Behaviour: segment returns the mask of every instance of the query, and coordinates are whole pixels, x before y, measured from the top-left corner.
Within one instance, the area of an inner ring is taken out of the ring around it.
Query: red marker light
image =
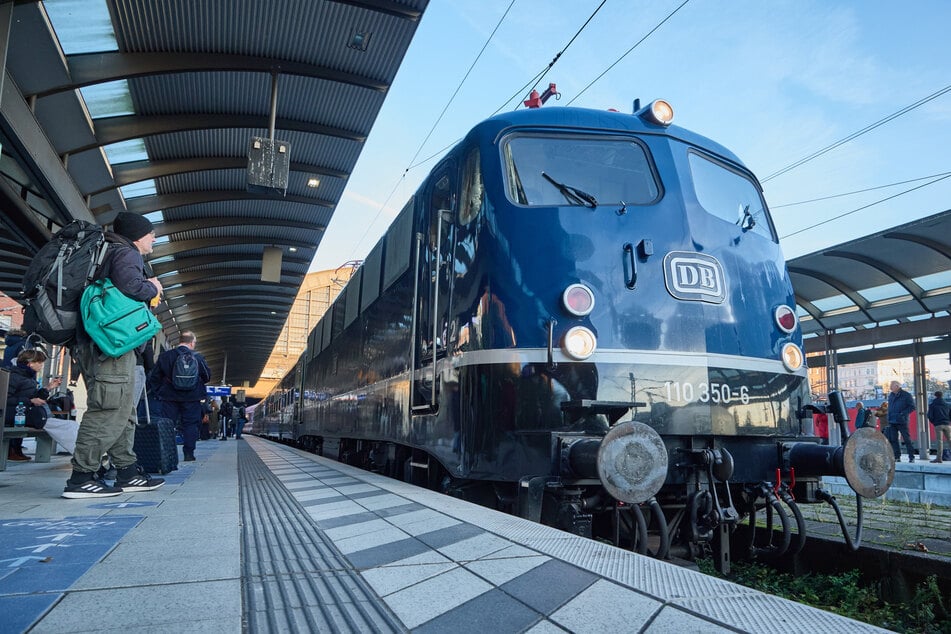
[[[776,308],[774,315],[777,326],[785,333],[790,333],[794,331],[797,325],[798,321],[795,311],[789,307],[790,306],[783,305]]]
[[[573,284],[566,288],[562,297],[563,304],[566,310],[573,315],[578,316],[586,316],[593,310],[595,301],[593,293],[588,287],[582,284]]]

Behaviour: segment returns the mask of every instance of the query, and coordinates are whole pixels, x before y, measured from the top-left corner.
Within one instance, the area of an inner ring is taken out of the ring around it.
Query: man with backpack
[[[161,402],[163,416],[179,424],[182,428],[184,461],[195,461],[194,453],[203,414],[202,402],[207,396],[205,385],[210,379],[210,371],[204,358],[194,350],[197,342],[194,332],[184,330],[180,335],[178,347],[162,352],[158,358],[149,378],[149,389]]]
[[[133,448],[136,420],[133,411],[135,352],[131,350],[115,358],[104,354],[92,340],[80,323],[76,329],[76,337],[71,352],[84,380],[87,392],[87,408],[78,431],[72,462],[72,476],[68,479],[62,498],[89,498],[115,496],[124,492],[151,491],[163,485],[164,479],[152,478],[139,467]],[[120,212],[113,223],[113,232],[105,232],[106,249],[94,279],[109,279],[122,294],[139,301],[149,302],[161,294],[163,286],[156,277],[147,277],[143,256],[151,253],[155,239],[152,223],[138,213]],[[110,454],[118,475],[113,486],[109,486],[96,476],[102,456]]]

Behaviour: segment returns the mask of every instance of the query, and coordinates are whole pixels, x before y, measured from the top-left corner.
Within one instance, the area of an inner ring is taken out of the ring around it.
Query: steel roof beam
[[[276,316],[270,313],[277,312],[271,307],[264,306],[260,301],[256,304],[240,304],[241,315],[264,315],[268,318],[269,323],[273,323]],[[221,316],[222,312],[221,307],[214,307],[208,308],[198,308],[187,313],[188,319],[202,319],[206,317],[210,317]],[[283,304],[280,308],[284,311],[290,312],[290,307],[294,304]],[[182,312],[183,317],[186,313]],[[178,320],[177,314],[175,319]]]
[[[951,251],[946,244],[932,238],[909,233],[897,232],[890,232],[883,235],[884,238],[908,241],[922,245],[933,250],[951,261]]]
[[[951,330],[951,316],[945,316],[910,322],[873,328],[859,331],[829,334],[830,347],[835,350],[870,345],[877,345],[909,339],[947,335]],[[804,340],[804,345],[806,352],[820,352],[825,350],[825,337],[821,336]]]
[[[175,271],[185,271],[192,268],[202,266],[208,266],[221,263],[256,262],[259,269],[262,253],[250,253],[248,254],[223,254],[183,257],[151,265],[154,272],[159,275]],[[283,264],[288,264],[309,266],[311,259],[297,258],[286,254],[283,258]]]
[[[219,157],[195,157],[152,161],[146,160],[130,162],[112,166],[115,186],[91,192],[90,195],[97,195],[119,187],[147,180],[186,173],[231,169],[247,169],[248,157],[217,156]],[[290,171],[334,178],[345,179],[349,177],[349,172],[324,166],[290,161]]]
[[[4,69],[0,70],[5,73],[0,100],[0,131],[5,136],[4,150],[17,156],[30,177],[43,191],[52,207],[57,211],[64,223],[74,219],[95,221],[84,198],[28,105],[21,95],[12,77]],[[43,244],[47,237],[37,244]]]
[[[179,192],[135,197],[127,200],[127,210],[134,213],[145,214],[157,211],[192,205],[219,202],[246,200],[274,202],[285,202],[317,206],[331,209],[335,208],[335,203],[326,200],[290,194],[283,196],[275,194],[242,190],[200,190],[196,191]],[[110,222],[113,218],[105,219],[106,213],[96,218],[100,222]]]
[[[225,114],[199,114],[159,115],[131,115],[102,118],[94,120],[96,143],[66,149],[65,154],[74,154],[127,140],[169,133],[212,129],[241,128],[267,130],[269,126],[269,115]],[[277,130],[290,131],[341,138],[364,144],[367,135],[341,128],[311,122],[281,118],[277,118],[275,124]]]
[[[839,366],[850,364],[864,363],[890,359],[897,359],[905,357],[924,356],[939,354],[946,354],[951,352],[951,339],[944,339],[893,346],[846,352],[836,352],[835,359]],[[810,363],[817,363],[816,367],[824,367],[826,363],[824,349],[822,354],[810,357]]]
[[[221,281],[205,282],[198,284],[183,285],[179,288],[166,288],[166,295],[168,295],[168,301],[173,302],[194,294],[196,289],[203,292],[201,299],[214,298],[217,294],[227,298],[228,294],[252,299],[257,302],[260,298],[291,303],[296,295],[298,289],[289,283],[274,283],[247,280],[229,283]],[[178,295],[180,291],[188,294]]]
[[[222,284],[232,287],[239,286],[244,283],[265,284],[270,284],[270,282],[260,282],[261,268],[260,264],[257,268],[246,266],[229,270],[222,269],[213,272],[203,271],[180,272],[165,274],[160,279],[163,285],[186,284],[195,280],[210,281],[218,281]],[[282,281],[289,283],[295,282],[306,274],[282,271]],[[191,291],[191,287],[186,287],[182,291]],[[204,297],[195,299],[202,302]],[[176,289],[170,289],[170,293]]]
[[[827,274],[799,267],[789,267],[788,269],[790,274],[796,274],[817,279],[834,288],[847,297],[867,318],[868,322],[873,322],[877,321],[867,312],[868,304],[866,300],[847,284]]]
[[[813,319],[819,325],[822,330],[826,330],[826,328],[821,321],[822,311],[812,303],[799,294],[795,294],[796,304],[803,308]]]
[[[71,82],[46,86],[29,96],[43,97],[92,85],[136,77],[195,72],[252,72],[301,76],[361,87],[377,92],[385,92],[390,88],[387,83],[368,77],[335,69],[330,67],[287,60],[235,54],[178,52],[110,52],[76,54],[67,57],[68,72]]]
[[[221,237],[212,239],[207,238],[171,241],[157,245],[153,248],[152,256],[156,258],[173,255],[181,252],[232,245],[240,245],[245,246],[252,243],[256,244],[282,246],[291,246],[303,249],[315,249],[316,245],[312,242],[272,237],[255,238],[256,242],[246,237]]]
[[[340,4],[344,4],[377,12],[412,21],[418,21],[422,15],[422,11],[413,8],[391,0],[331,0]]]
[[[154,224],[155,236],[165,236],[188,231],[198,231],[210,228],[240,226],[252,226],[259,225],[263,227],[287,227],[308,230],[325,230],[327,225],[284,219],[276,217],[265,217],[228,216],[224,217],[206,217],[174,221],[167,221]]]
[[[880,271],[906,289],[926,313],[932,312],[923,301],[924,293],[923,289],[906,275],[897,269],[877,259],[861,254],[848,251],[827,251],[825,255],[845,258],[863,263]]]

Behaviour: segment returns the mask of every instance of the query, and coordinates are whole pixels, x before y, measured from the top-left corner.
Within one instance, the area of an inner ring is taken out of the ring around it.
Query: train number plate
[[[739,403],[748,404],[750,399],[750,390],[748,386],[744,385],[737,387],[725,383],[705,382],[677,382],[667,381],[665,385],[667,400],[672,403],[676,402],[685,403],[695,402],[721,404]]]

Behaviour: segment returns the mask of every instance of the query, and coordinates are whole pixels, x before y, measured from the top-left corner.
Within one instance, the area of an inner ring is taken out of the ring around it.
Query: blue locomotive
[[[581,534],[597,536],[653,555],[691,557],[713,550],[722,569],[730,565],[730,537],[741,520],[767,512],[769,542],[746,544],[754,553],[780,554],[800,548],[806,532],[796,503],[821,501],[820,476],[842,473],[863,496],[882,495],[895,472],[885,438],[873,430],[861,430],[842,448],[823,446],[812,433],[810,397],[792,284],[758,182],[735,155],[715,142],[670,124],[674,113],[667,102],[656,101],[630,114],[572,108],[533,108],[496,116],[477,125],[432,171],[311,334],[305,355],[254,416],[255,433],[292,440],[302,448]]]

